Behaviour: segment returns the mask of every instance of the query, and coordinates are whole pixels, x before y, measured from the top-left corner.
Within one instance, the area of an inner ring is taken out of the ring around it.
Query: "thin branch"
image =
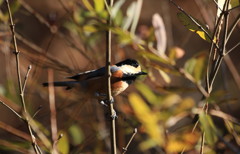
[[[232,33],[236,27],[240,20],[240,13],[237,17],[237,18],[234,22],[232,26],[229,31],[226,42],[228,42],[229,39],[232,34]]]
[[[57,150],[56,144],[53,144],[58,140],[57,129],[57,120],[56,113],[55,98],[53,82],[53,70],[49,69],[48,70],[48,77],[49,87],[48,85],[49,93],[49,101],[50,113],[51,129],[52,138],[53,146],[52,153],[54,154],[58,153]]]
[[[42,153],[38,145],[37,144],[35,136],[33,134],[32,129],[29,123],[28,116],[28,115],[24,98],[24,93],[21,79],[20,64],[19,56],[20,52],[18,49],[17,44],[15,33],[15,26],[13,22],[12,14],[10,8],[9,2],[10,1],[6,0],[5,1],[8,11],[10,23],[10,27],[12,35],[14,50],[15,50],[14,52],[16,59],[16,66],[18,79],[18,83],[20,94],[21,101],[23,108],[24,121],[26,122],[28,129],[29,132],[32,140],[32,145],[35,151],[35,153],[40,154]],[[25,85],[24,88],[25,90]]]
[[[123,153],[121,154],[125,154],[127,152],[128,148],[134,137],[137,133],[137,128],[135,128],[131,137],[129,141],[126,146],[127,147],[123,147]]]
[[[192,75],[187,72],[182,68],[180,68],[175,65],[174,66],[175,71],[176,70],[181,74],[187,79],[193,83],[197,88],[201,94],[205,97],[208,97],[209,96],[207,92],[201,84],[196,81]]]
[[[64,38],[69,45],[73,48],[80,52],[84,57],[92,63],[94,63],[90,57],[84,52],[86,50],[82,49],[81,49],[75,45],[77,44],[73,42],[66,37],[65,34],[64,34],[60,31],[59,31],[57,26],[55,25],[48,24],[50,23],[40,14],[33,9],[28,3],[23,0],[19,0],[19,1],[24,8],[35,17],[38,21],[44,25],[49,29],[51,33],[55,33],[62,38]],[[69,11],[67,11],[67,9],[63,3],[62,2],[61,4],[62,0],[58,0],[60,4],[65,10],[66,11],[71,15],[71,12]],[[80,25],[73,20],[72,16],[70,16],[72,20],[76,25],[77,23],[80,28],[82,26]]]
[[[236,67],[234,66],[233,61],[232,61],[230,56],[229,55],[225,55],[224,57],[224,61],[227,66],[228,67],[230,72],[231,72],[233,78],[239,90],[240,90],[240,76]],[[240,46],[240,41],[239,44]]]
[[[111,33],[111,29],[109,28],[106,34],[106,49],[107,47],[106,54],[106,63],[107,81],[107,100],[110,104],[109,103],[109,108],[111,115],[112,118],[111,123],[111,153],[113,154],[117,154],[116,139],[116,128],[115,121],[116,113],[114,109],[113,100],[113,98],[111,92],[111,69],[110,71],[111,65]],[[107,0],[107,6],[106,4],[107,9],[109,7],[111,8],[113,5],[113,0]],[[112,23],[111,19],[111,15],[110,13],[107,22],[108,26],[111,27]]]
[[[5,103],[4,102],[0,100],[0,104],[1,103],[6,107],[18,117],[22,120],[24,121],[25,119],[13,109]]]
[[[35,112],[32,117],[34,118],[41,110],[42,109],[42,105],[40,105]]]
[[[205,137],[205,132],[202,132],[201,141],[200,154],[203,154],[204,153],[204,149]]]
[[[217,46],[215,47],[219,47],[214,43],[214,39],[212,39],[212,38],[206,30],[196,21],[195,20],[193,17],[188,14],[178,5],[172,0],[168,0],[183,13],[185,14],[183,15],[186,15],[194,24],[206,34],[209,40],[210,40]]]
[[[239,42],[230,49],[225,53],[228,54],[238,47],[239,45],[240,47],[240,42]]]
[[[32,67],[30,64],[28,67],[27,73],[26,73],[24,82],[23,86],[22,90],[23,88],[23,94],[25,91],[25,89],[28,78],[30,72]]]

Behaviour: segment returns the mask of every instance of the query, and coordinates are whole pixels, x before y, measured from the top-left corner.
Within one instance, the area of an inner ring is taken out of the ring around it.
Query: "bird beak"
[[[147,73],[145,72],[140,72],[136,75],[147,75]]]

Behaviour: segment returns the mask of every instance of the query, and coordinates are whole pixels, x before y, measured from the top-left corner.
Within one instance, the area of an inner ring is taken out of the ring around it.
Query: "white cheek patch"
[[[129,65],[124,65],[119,68],[124,72],[122,73],[129,74],[135,74],[141,72],[141,67],[140,66],[136,67]]]

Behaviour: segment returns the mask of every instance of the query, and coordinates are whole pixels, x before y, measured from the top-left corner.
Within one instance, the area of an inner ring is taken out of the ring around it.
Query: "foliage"
[[[138,131],[129,148],[129,153],[170,153],[191,152],[200,153],[203,148],[205,153],[217,153],[217,151],[235,151],[240,144],[239,134],[240,130],[238,119],[227,108],[235,108],[239,109],[238,100],[239,87],[229,79],[224,80],[225,76],[219,77],[220,72],[225,74],[230,72],[225,69],[219,70],[225,55],[232,54],[227,52],[236,49],[229,38],[235,36],[228,27],[235,29],[234,23],[239,23],[239,12],[235,13],[234,19],[229,22],[228,15],[233,13],[239,6],[239,0],[230,0],[227,8],[228,1],[218,0],[217,4],[207,1],[200,1],[205,6],[209,4],[218,6],[217,10],[211,7],[203,11],[215,11],[216,20],[213,27],[209,27],[196,16],[185,11],[173,1],[169,0],[179,11],[176,15],[182,25],[175,21],[173,25],[180,28],[184,28],[195,33],[182,34],[186,39],[188,34],[197,36],[187,40],[188,45],[177,45],[180,38],[174,38],[174,43],[170,44],[170,38],[168,27],[163,24],[167,17],[162,17],[157,13],[147,18],[153,20],[147,25],[143,25],[141,17],[144,13],[143,7],[145,2],[141,0],[135,0],[131,2],[124,0],[115,1],[113,7],[106,6],[106,0],[87,0],[66,2],[59,0],[58,2],[65,11],[61,19],[52,23],[42,16],[27,3],[22,1],[15,1],[11,4],[14,16],[17,16],[16,25],[28,23],[21,23],[22,18],[30,15],[37,19],[39,25],[45,25],[48,30],[49,36],[45,38],[42,45],[38,42],[28,40],[19,34],[24,32],[24,27],[19,27],[17,35],[24,61],[21,69],[25,72],[24,66],[32,62],[35,71],[31,76],[27,85],[26,100],[32,127],[42,151],[47,152],[53,152],[55,144],[59,153],[107,153],[109,148],[108,118],[104,115],[108,113],[104,107],[91,100],[82,98],[85,94],[75,90],[55,89],[58,138],[54,142],[52,129],[49,120],[54,111],[49,110],[47,89],[42,87],[40,83],[46,81],[46,68],[55,69],[56,78],[61,78],[67,74],[84,70],[96,68],[104,64],[105,40],[105,32],[111,28],[113,35],[113,53],[112,58],[114,62],[127,57],[131,57],[138,60],[143,68],[149,75],[145,78],[141,78],[123,94],[116,97],[118,118],[117,122],[118,148],[124,147],[127,142],[132,129],[137,127]],[[8,130],[9,124],[3,122],[0,127],[11,134],[11,139],[6,142],[1,141],[9,137],[4,136],[0,138],[0,153],[8,151],[15,151],[23,153],[27,150],[33,152],[29,143],[29,137],[24,128]],[[15,84],[13,77],[5,82],[0,99],[20,114],[21,108],[16,88],[12,88]],[[8,16],[3,8],[0,12],[1,24],[7,24]],[[112,25],[108,26],[107,20],[110,13],[112,18]],[[10,42],[5,39],[1,39],[1,46]],[[235,66],[228,66],[227,70],[235,70]],[[238,77],[238,72],[231,73],[233,77]],[[10,56],[6,55],[6,61],[11,61]],[[7,71],[14,68],[11,63]],[[235,42],[239,42],[239,38],[233,38]],[[207,46],[202,47],[202,42],[207,43]],[[198,120],[194,119],[194,115],[198,115]],[[50,31],[55,26],[56,31]],[[62,40],[54,43],[55,39]],[[23,138],[20,143],[18,137]],[[195,43],[201,45],[195,47]],[[1,6],[5,4],[0,1]]]

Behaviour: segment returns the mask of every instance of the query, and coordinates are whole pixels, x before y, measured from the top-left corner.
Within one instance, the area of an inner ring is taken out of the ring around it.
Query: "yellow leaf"
[[[89,0],[82,0],[82,1],[86,8],[90,11],[94,11],[94,9],[92,5],[90,4]]]
[[[171,82],[171,79],[168,75],[168,74],[163,71],[159,69],[160,70],[158,70],[164,81],[168,84]]]
[[[189,110],[193,108],[195,104],[193,99],[191,98],[184,98],[179,105],[175,112],[178,113],[180,113],[184,111]]]
[[[183,149],[188,150],[192,149],[197,143],[199,139],[200,136],[198,132],[181,132],[183,133],[173,134],[169,134],[168,137],[168,143],[166,145],[166,149],[167,153],[177,153],[182,151]]]
[[[159,125],[158,124],[158,118],[155,113],[154,114],[151,110],[138,94],[134,93],[131,93],[129,96],[129,101],[137,117],[142,124],[146,132],[153,141],[157,143],[156,144],[160,145],[160,146],[164,144],[164,135],[163,128]]]
[[[104,0],[94,0],[94,5],[96,12],[100,12],[100,14],[103,10],[104,12]]]
[[[240,1],[238,0],[231,0],[230,3],[230,4],[229,8],[230,6],[229,10],[231,8],[238,7],[240,5]]]
[[[83,28],[84,31],[89,33],[93,33],[97,31],[97,28],[91,25],[85,25]]]
[[[68,154],[69,152],[69,142],[68,137],[66,132],[60,131],[59,134],[63,134],[62,138],[58,141],[57,145],[58,151],[62,154]]]

